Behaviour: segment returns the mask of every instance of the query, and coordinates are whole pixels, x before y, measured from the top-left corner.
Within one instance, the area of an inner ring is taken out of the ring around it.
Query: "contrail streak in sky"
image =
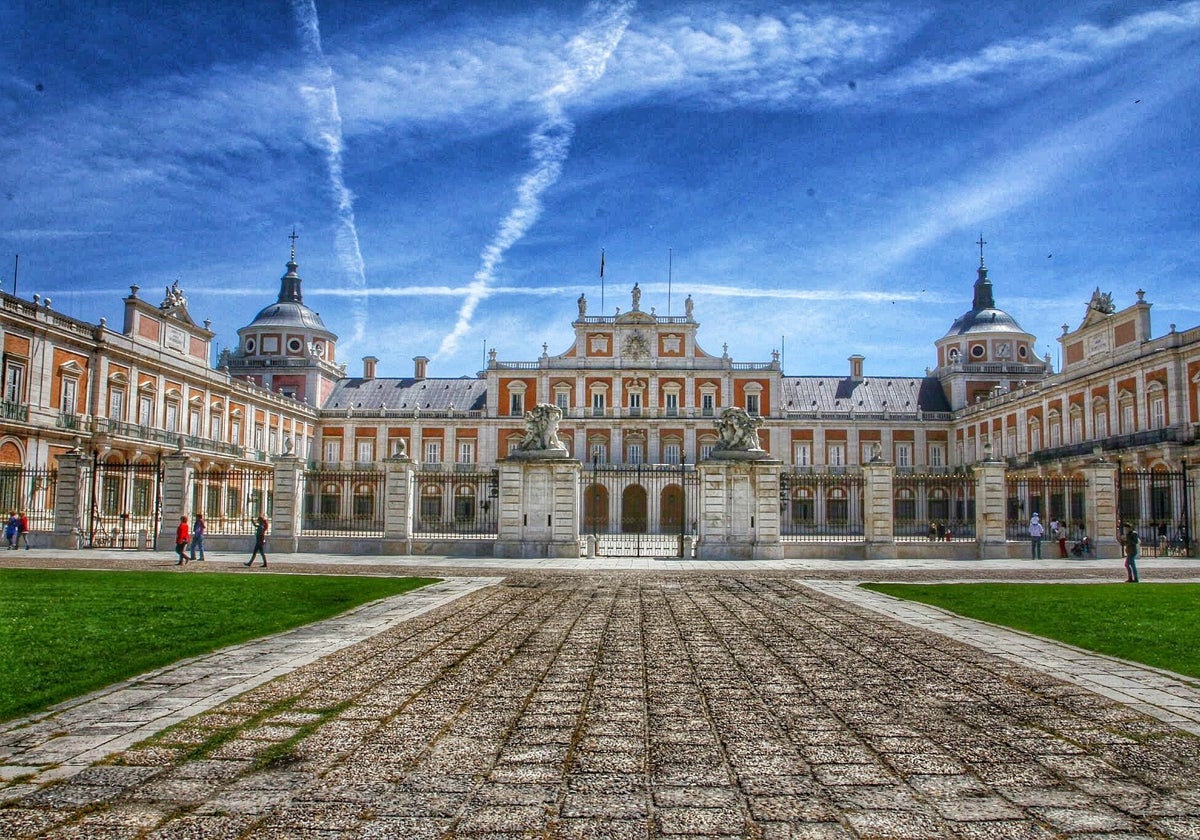
[[[353,332],[346,344],[352,345],[364,339],[367,316],[367,304],[365,270],[357,233],[353,206],[354,196],[345,184],[342,165],[343,147],[342,124],[332,70],[323,52],[315,0],[291,0],[302,48],[309,60],[310,82],[302,85],[300,90],[310,114],[315,140],[325,154],[331,191],[335,202],[338,224],[335,236],[336,253],[353,291],[357,293],[352,304]]]
[[[561,78],[538,97],[546,116],[530,136],[533,167],[522,179],[518,187],[516,204],[500,224],[497,232],[481,254],[481,265],[475,274],[460,309],[455,327],[441,342],[438,355],[452,354],[470,329],[473,316],[480,302],[487,297],[498,265],[503,261],[505,253],[535,224],[542,211],[541,195],[558,180],[569,149],[575,125],[564,114],[564,103],[584,86],[599,79],[630,22],[633,3],[621,3],[607,8],[593,6],[589,11],[590,23],[567,46],[569,60]]]

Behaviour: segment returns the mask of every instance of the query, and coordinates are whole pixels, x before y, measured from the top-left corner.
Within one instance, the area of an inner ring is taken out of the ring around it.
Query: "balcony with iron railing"
[[[1144,446],[1150,446],[1166,443],[1192,444],[1196,439],[1195,430],[1187,425],[1180,424],[1161,428],[1114,436],[1073,444],[1059,446],[1008,457],[1006,461],[1010,467],[1018,467],[1027,465],[1088,456],[1099,450],[1104,453],[1112,453]]]
[[[3,400],[0,404],[0,417],[5,420],[23,422],[28,422],[28,406],[23,404]]]

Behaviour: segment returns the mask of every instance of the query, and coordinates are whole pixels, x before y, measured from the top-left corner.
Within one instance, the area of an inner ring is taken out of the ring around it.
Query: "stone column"
[[[863,510],[866,559],[893,559],[897,557],[894,533],[893,475],[895,469],[889,462],[873,461],[862,466],[863,482]]]
[[[1006,490],[1005,467],[1002,461],[986,460],[977,464],[975,468],[976,490],[976,533],[980,559],[1007,558],[1006,513]]]
[[[303,462],[293,455],[281,455],[274,460],[274,481],[273,500],[267,546],[269,553],[297,553],[303,507]]]
[[[781,461],[764,458],[760,459],[710,459],[699,464],[700,482],[698,559],[715,560],[783,559],[779,505]]]
[[[49,539],[51,547],[61,549],[76,549],[80,547],[80,534],[86,529],[88,516],[87,501],[89,494],[86,482],[89,478],[90,459],[85,453],[76,451],[59,455],[57,459],[57,478],[55,487],[53,532]]]
[[[399,455],[384,460],[385,479],[384,496],[384,554],[412,554],[412,537],[414,466],[408,457]]]
[[[174,551],[176,530],[180,523],[181,517],[187,516],[190,524],[192,512],[192,496],[194,465],[186,454],[176,452],[162,456],[161,513],[158,547]]]
[[[516,453],[499,464],[498,530],[495,551],[496,557],[580,557],[580,481],[582,469],[580,462],[569,458],[528,453]]]
[[[1086,482],[1085,517],[1086,534],[1091,538],[1097,558],[1118,558],[1122,556],[1122,550],[1117,536],[1118,532],[1117,463],[1097,458],[1083,467]]]

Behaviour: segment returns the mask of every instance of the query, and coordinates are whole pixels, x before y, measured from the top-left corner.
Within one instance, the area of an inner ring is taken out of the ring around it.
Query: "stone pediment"
[[[1116,311],[1111,294],[1101,292],[1097,286],[1087,306],[1087,310],[1079,328],[1081,330],[1104,321]]]

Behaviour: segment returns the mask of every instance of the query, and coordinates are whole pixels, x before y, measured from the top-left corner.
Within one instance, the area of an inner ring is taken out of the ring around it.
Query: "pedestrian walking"
[[[28,535],[29,529],[27,514],[22,510],[18,515],[17,532],[16,542],[14,547],[19,549],[23,540],[25,549],[29,550],[29,539]]]
[[[177,528],[175,544],[175,548],[178,558],[176,565],[183,565],[186,561],[185,551],[187,547],[189,540],[188,517],[185,515],[181,516],[180,523]]]
[[[7,521],[4,532],[5,538],[9,549],[16,549],[16,540],[18,525],[18,520],[15,512],[11,512]]]
[[[261,554],[263,567],[267,567],[267,557],[265,551],[265,540],[267,532],[269,528],[268,521],[264,515],[260,515],[256,523],[254,535],[255,539],[251,557],[244,565],[249,567],[253,564],[255,557]]]
[[[1140,536],[1135,528],[1129,523],[1123,523],[1124,537],[1123,541],[1125,558],[1124,566],[1127,573],[1126,583],[1139,583],[1139,576],[1136,562],[1140,543]]]
[[[1044,535],[1044,528],[1040,521],[1039,513],[1034,512],[1031,518],[1028,530],[1031,542],[1032,559],[1042,559],[1041,543]]]
[[[206,525],[202,513],[196,513],[194,519],[192,530],[190,549],[190,559],[194,561],[204,561],[204,538],[206,530]]]

